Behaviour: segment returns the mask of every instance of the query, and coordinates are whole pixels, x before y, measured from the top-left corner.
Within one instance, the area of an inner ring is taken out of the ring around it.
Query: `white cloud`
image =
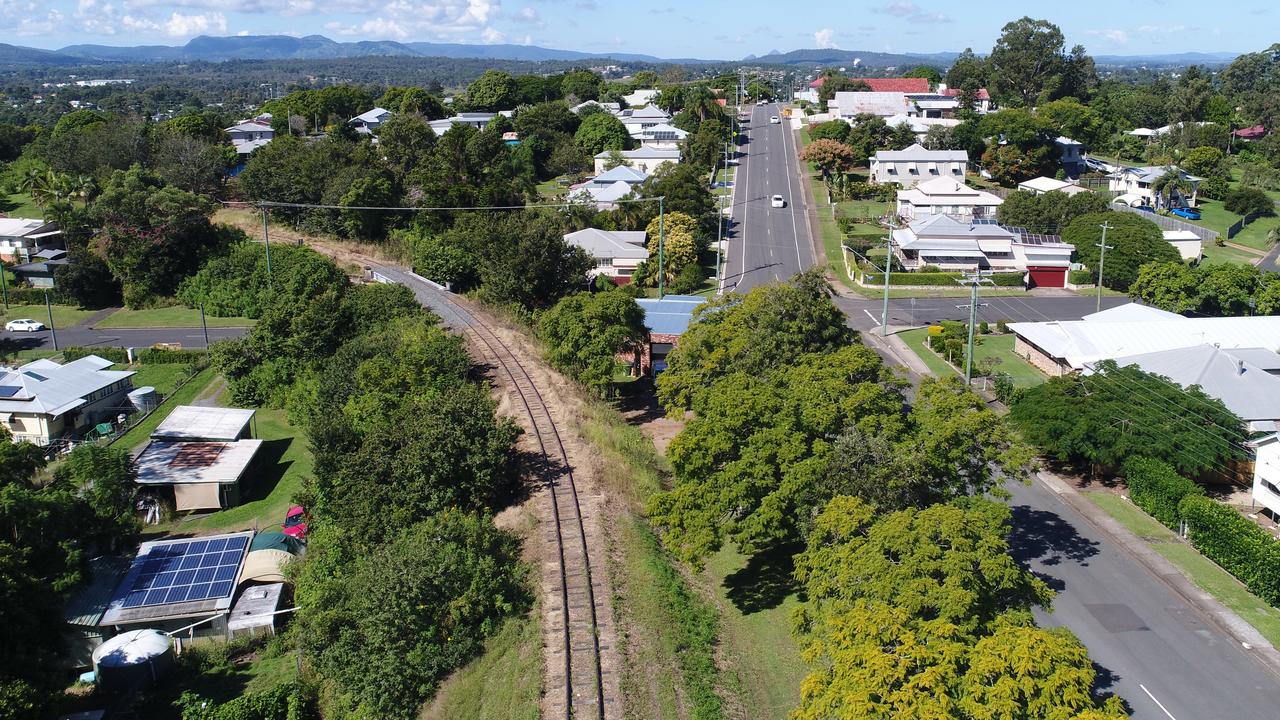
[[[834,31],[829,28],[824,28],[813,33],[814,41],[819,48],[832,48],[836,47],[834,40]]]
[[[1144,25],[1137,28],[1137,31],[1141,33],[1158,34],[1165,34],[1180,33],[1187,30],[1187,26],[1183,25],[1171,25],[1167,26],[1151,25]]]
[[[1127,44],[1129,40],[1129,36],[1128,32],[1122,29],[1102,29],[1100,30],[1088,30],[1084,33],[1103,38],[1117,44]]]
[[[227,30],[227,24],[225,16],[220,12],[213,12],[190,15],[184,15],[175,11],[164,24],[165,32],[172,37],[189,37],[208,33],[219,34],[225,34]]]
[[[906,19],[916,23],[949,23],[953,19],[941,12],[927,10],[908,0],[892,0],[881,7],[874,8],[874,12]]]
[[[481,33],[481,38],[485,43],[489,44],[502,43],[505,39],[505,34],[491,27],[486,27]]]

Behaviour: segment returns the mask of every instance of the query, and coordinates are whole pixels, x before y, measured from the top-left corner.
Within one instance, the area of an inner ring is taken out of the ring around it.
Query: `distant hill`
[[[823,66],[837,65],[850,66],[856,64],[863,67],[897,67],[927,64],[945,67],[950,65],[959,54],[950,52],[923,54],[902,54],[832,49],[804,49],[781,53],[773,52],[763,57],[748,58],[757,62],[781,65],[800,65]]]
[[[89,44],[71,45],[55,51],[0,45],[0,63],[62,63],[80,61],[111,62],[151,62],[253,60],[330,59],[373,56],[434,57],[528,61],[571,61],[597,58],[636,62],[704,63],[713,61],[690,59],[663,59],[650,55],[610,52],[593,53],[511,44],[472,44],[378,41],[339,42],[321,35],[298,37],[278,35],[255,36],[198,36],[183,46],[112,46]]]
[[[1096,64],[1129,66],[1142,65],[1175,65],[1179,66],[1195,64],[1208,65],[1223,65],[1231,63],[1240,54],[1228,52],[1202,53],[1195,52],[1186,53],[1124,56],[1108,55],[1093,56]]]

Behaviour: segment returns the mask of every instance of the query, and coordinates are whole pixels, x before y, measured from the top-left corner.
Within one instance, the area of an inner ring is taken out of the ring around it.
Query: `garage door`
[[[1044,268],[1028,267],[1029,281],[1029,288],[1041,287],[1060,288],[1065,287],[1067,268]]]

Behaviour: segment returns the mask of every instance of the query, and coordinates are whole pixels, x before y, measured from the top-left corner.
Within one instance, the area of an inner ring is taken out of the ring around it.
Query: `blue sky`
[[[994,0],[882,0],[878,2],[747,0],[273,0],[0,0],[0,36],[5,42],[49,48],[84,42],[114,45],[181,44],[196,35],[277,34],[322,34],[340,40],[378,39],[480,43],[508,42],[587,51],[626,51],[673,57],[733,59],[769,51],[819,47],[895,52],[959,51],[968,45],[981,52],[989,50],[1004,23],[1023,13],[1051,20],[1063,28],[1069,44],[1082,43],[1094,55],[1192,51],[1255,51],[1271,45],[1280,8],[1270,10],[1271,0],[1230,0],[1231,13],[1207,13],[1201,0],[1089,0],[1011,3]]]

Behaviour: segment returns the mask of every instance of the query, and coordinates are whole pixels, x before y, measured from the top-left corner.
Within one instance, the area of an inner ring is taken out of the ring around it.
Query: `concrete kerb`
[[[788,123],[788,132],[792,134],[793,146],[795,150],[795,163],[794,170],[804,198],[806,211],[804,215],[806,227],[810,238],[811,247],[815,258],[822,258],[821,267],[828,268],[830,260],[826,258],[824,244],[820,241],[814,231],[812,214],[816,213],[816,198],[813,197],[812,188],[806,173],[804,163],[800,158],[800,136],[798,130]]]
[[[1051,472],[1041,471],[1036,473],[1036,478],[1100,530],[1117,539],[1121,547],[1155,576],[1258,659],[1267,669],[1280,679],[1280,652],[1250,624],[1211,595],[1200,588],[1178,568],[1154,550],[1150,545],[1082,495],[1070,482]]]

